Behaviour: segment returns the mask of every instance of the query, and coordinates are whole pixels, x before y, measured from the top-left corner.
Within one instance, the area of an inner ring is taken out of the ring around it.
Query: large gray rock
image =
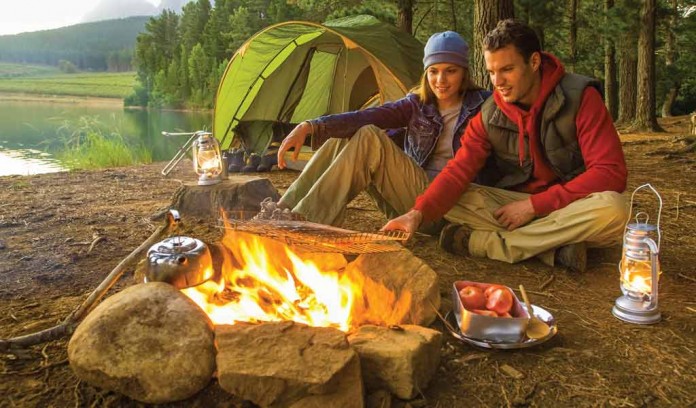
[[[163,403],[186,399],[197,393],[208,384],[215,370],[215,352],[213,327],[205,313],[187,297],[168,284],[157,282],[132,286],[108,298],[86,317],[76,330],[68,345],[68,358],[73,371],[82,380],[92,385],[121,393],[136,400],[148,403]]]
[[[357,332],[348,337],[349,344],[357,351],[360,358],[364,383],[367,391],[386,389],[401,399],[412,399],[417,395],[419,390],[425,390],[432,377],[435,373],[440,361],[441,353],[442,334],[438,331],[415,325],[404,325],[395,330],[389,328],[370,325],[366,325],[359,328]]]
[[[372,324],[382,325],[405,324],[428,325],[434,321],[441,301],[437,275],[427,264],[407,250],[403,250],[386,253],[364,254],[358,257],[346,267],[345,273],[349,274],[356,281],[363,281],[362,299],[357,299],[353,309],[353,325]]]
[[[298,408],[331,406],[333,407],[363,407],[363,392],[358,355],[349,347],[344,333],[336,329],[312,327],[288,321],[255,325],[240,323],[230,326],[217,326],[216,331],[218,378],[220,386],[229,393],[264,407],[291,407]]]

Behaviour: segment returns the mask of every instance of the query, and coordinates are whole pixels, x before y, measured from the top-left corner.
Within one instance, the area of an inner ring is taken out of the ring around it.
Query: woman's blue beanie
[[[447,32],[435,33],[429,38],[425,46],[423,63],[425,68],[431,65],[439,63],[452,63],[467,68],[469,60],[468,55],[469,47],[466,41],[457,33],[453,31],[445,31]]]

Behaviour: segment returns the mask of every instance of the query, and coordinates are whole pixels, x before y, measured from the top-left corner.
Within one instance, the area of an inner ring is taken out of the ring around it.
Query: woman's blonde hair
[[[410,92],[417,95],[422,103],[425,104],[435,103],[437,99],[429,85],[427,77],[427,69],[423,73],[417,86],[413,88]],[[482,88],[473,82],[470,76],[469,70],[465,67],[461,67],[464,71],[459,91],[460,96],[464,95],[466,91],[482,90]]]

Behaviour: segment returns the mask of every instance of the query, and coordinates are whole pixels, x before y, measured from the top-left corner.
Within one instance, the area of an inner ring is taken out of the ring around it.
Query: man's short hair
[[[497,26],[484,37],[483,44],[483,50],[493,52],[503,48],[511,44],[522,54],[525,62],[529,62],[531,55],[535,52],[541,52],[541,48],[540,41],[535,31],[528,25],[518,20],[512,19],[506,19],[498,22]]]

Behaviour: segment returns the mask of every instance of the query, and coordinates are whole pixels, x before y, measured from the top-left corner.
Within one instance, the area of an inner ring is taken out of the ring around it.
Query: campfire
[[[363,406],[364,393],[385,390],[401,399],[413,399],[428,383],[438,368],[442,336],[438,331],[424,327],[432,323],[441,302],[436,273],[421,260],[392,241],[399,239],[387,234],[355,232],[294,220],[287,223],[224,225],[221,240],[207,245],[197,239],[177,235],[152,246],[139,273],[143,282],[126,289],[103,302],[79,326],[67,348],[72,368],[83,381],[150,403],[174,402],[191,397],[215,377],[223,390],[261,406],[289,406],[300,401],[311,406]],[[315,239],[305,240],[308,230]]]
[[[333,327],[346,332],[368,320],[376,324],[394,324],[403,321],[410,308],[411,294],[408,290],[403,291],[397,300],[395,293],[352,269],[341,271],[346,265],[345,258],[339,254],[308,254],[299,252],[281,242],[242,232],[228,230],[220,243],[223,247],[222,269],[214,278],[194,287],[181,290],[206,312],[214,324],[234,324],[238,322],[264,322],[289,320],[315,327]],[[370,305],[371,308],[380,308],[380,312],[365,313],[367,298],[379,300]]]

